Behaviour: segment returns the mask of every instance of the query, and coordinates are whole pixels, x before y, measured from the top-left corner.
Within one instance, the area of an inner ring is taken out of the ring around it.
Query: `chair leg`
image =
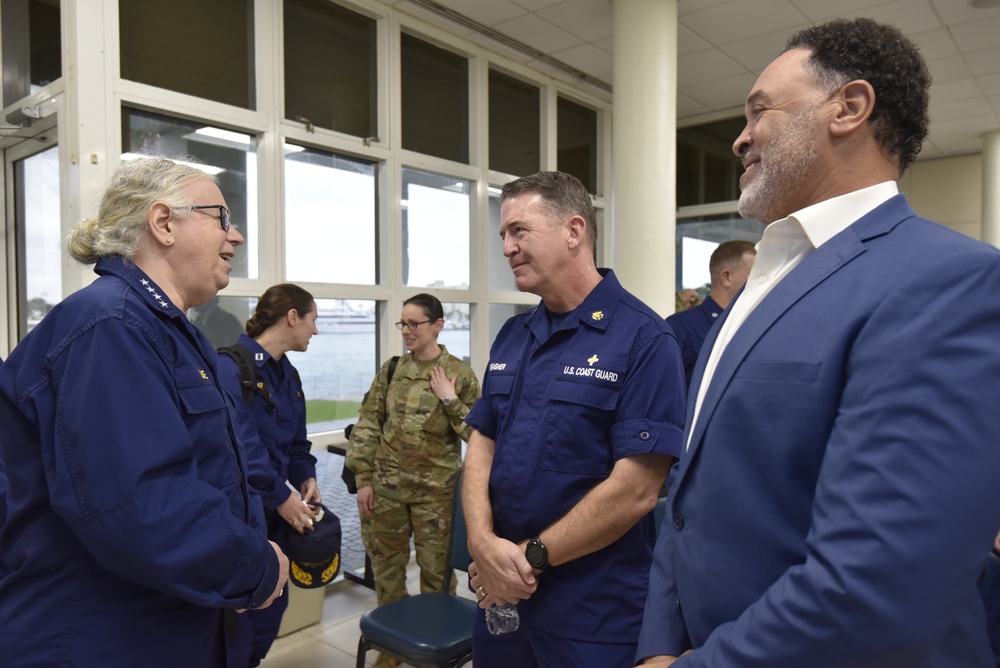
[[[356,668],[365,668],[366,655],[369,647],[363,634],[359,639],[356,663]]]

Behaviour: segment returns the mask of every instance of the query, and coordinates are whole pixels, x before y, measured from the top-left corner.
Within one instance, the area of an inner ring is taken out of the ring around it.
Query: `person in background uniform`
[[[266,539],[259,497],[245,479],[247,461],[236,433],[236,404],[218,382],[215,349],[184,315],[187,309],[208,300],[228,284],[234,250],[244,239],[230,221],[224,198],[213,179],[197,169],[163,159],[145,158],[121,164],[112,175],[96,218],[84,219],[69,236],[69,253],[83,264],[95,263],[98,279],[61,302],[19,343],[0,370],[0,450],[9,482],[7,520],[0,531],[0,561],[10,572],[0,580],[0,652],[5,666],[222,666],[226,660],[224,611],[266,607],[283,591],[289,564],[279,547]]]
[[[664,320],[622,287],[611,270],[595,268],[596,217],[589,194],[577,178],[561,172],[542,172],[508,183],[502,190],[500,235],[519,290],[541,296],[540,305],[505,322],[492,347],[482,397],[466,420],[474,430],[465,462],[463,497],[472,563],[470,581],[483,609],[495,604],[517,603],[521,628],[505,635],[491,636],[483,612],[476,616],[472,658],[476,668],[554,666],[632,666],[655,533],[652,511],[672,460],[680,454],[685,387],[678,345]]]
[[[745,289],[709,334],[690,389],[686,446],[672,483],[653,565],[637,658],[646,665],[682,668],[983,668],[992,662],[978,580],[1000,520],[1000,415],[995,405],[1000,392],[1000,251],[915,215],[895,182],[918,153],[926,133],[930,76],[916,46],[892,26],[861,18],[833,21],[799,31],[758,78],[745,103],[746,126],[733,145],[743,163],[739,214],[767,224]]]
[[[288,549],[286,527],[301,533],[311,529],[316,512],[307,504],[323,502],[316,481],[316,459],[311,453],[311,444],[307,437],[306,404],[297,374],[286,354],[290,351],[305,352],[312,336],[318,333],[316,326],[317,308],[312,295],[297,285],[281,284],[269,287],[258,300],[254,314],[246,324],[246,333],[240,335],[236,343],[247,347],[254,359],[258,378],[262,380],[273,401],[272,406],[262,396],[255,394],[250,405],[243,400],[240,367],[229,355],[219,355],[219,377],[222,385],[239,401],[243,438],[250,461],[249,481],[262,497],[268,537],[284,550]],[[258,666],[277,636],[288,601],[284,595],[266,609],[249,611],[239,619],[244,632],[251,640],[249,660],[245,659],[245,647],[235,647],[236,654],[230,653],[230,666],[241,665]],[[290,482],[299,493],[290,490],[286,482]]]
[[[725,310],[743,287],[752,266],[756,250],[751,241],[733,240],[719,244],[710,257],[709,268],[711,280],[711,291],[701,304],[667,317],[667,321],[679,341],[687,384],[690,384],[696,362],[703,343],[716,318]]]
[[[188,314],[191,320],[216,348],[230,345],[245,331],[237,317],[222,308],[219,303],[219,297],[217,296],[205,304],[192,308]]]
[[[405,301],[397,328],[401,330],[406,353],[398,362],[390,384],[387,380],[389,361],[383,365],[372,384],[348,445],[346,465],[355,473],[363,542],[371,559],[379,606],[406,597],[406,572],[411,534],[420,571],[420,592],[441,592],[447,563],[457,474],[462,464],[461,440],[468,440],[471,430],[463,421],[479,394],[479,384],[472,369],[436,341],[445,323],[442,303],[431,294],[418,294]],[[374,666],[398,666],[394,658],[380,654]],[[456,592],[453,578],[450,593]]]

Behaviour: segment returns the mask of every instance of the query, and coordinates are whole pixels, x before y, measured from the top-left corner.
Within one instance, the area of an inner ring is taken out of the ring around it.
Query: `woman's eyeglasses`
[[[398,330],[402,330],[405,328],[411,331],[415,330],[418,326],[424,324],[429,323],[435,321],[430,319],[423,321],[418,322],[416,321],[400,321],[395,323],[395,325]]]
[[[226,232],[228,232],[231,226],[230,213],[226,207],[222,205],[193,205],[189,207],[191,210],[214,209],[218,209],[220,214],[219,218],[222,229]]]

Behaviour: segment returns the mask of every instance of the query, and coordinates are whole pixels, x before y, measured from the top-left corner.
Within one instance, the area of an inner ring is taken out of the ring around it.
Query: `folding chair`
[[[357,668],[364,668],[367,651],[373,649],[394,657],[407,664],[421,668],[449,668],[461,666],[471,661],[473,628],[477,606],[475,601],[446,593],[454,576],[453,568],[467,572],[471,558],[467,549],[467,532],[461,502],[461,472],[456,487],[454,511],[447,568],[444,578],[444,593],[423,593],[392,602],[366,612],[360,619],[360,636],[357,655]]]

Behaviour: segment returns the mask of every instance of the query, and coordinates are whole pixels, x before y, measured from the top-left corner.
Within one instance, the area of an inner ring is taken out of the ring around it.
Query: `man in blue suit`
[[[867,19],[841,20],[802,30],[761,74],[746,101],[746,127],[733,146],[747,170],[741,178],[740,214],[767,224],[746,288],[709,335],[690,388],[685,449],[673,481],[654,559],[637,660],[645,665],[684,668],[992,667],[983,604],[976,587],[1000,517],[1000,252],[916,216],[894,182],[917,154],[926,135],[929,76],[920,54],[898,30]]]

